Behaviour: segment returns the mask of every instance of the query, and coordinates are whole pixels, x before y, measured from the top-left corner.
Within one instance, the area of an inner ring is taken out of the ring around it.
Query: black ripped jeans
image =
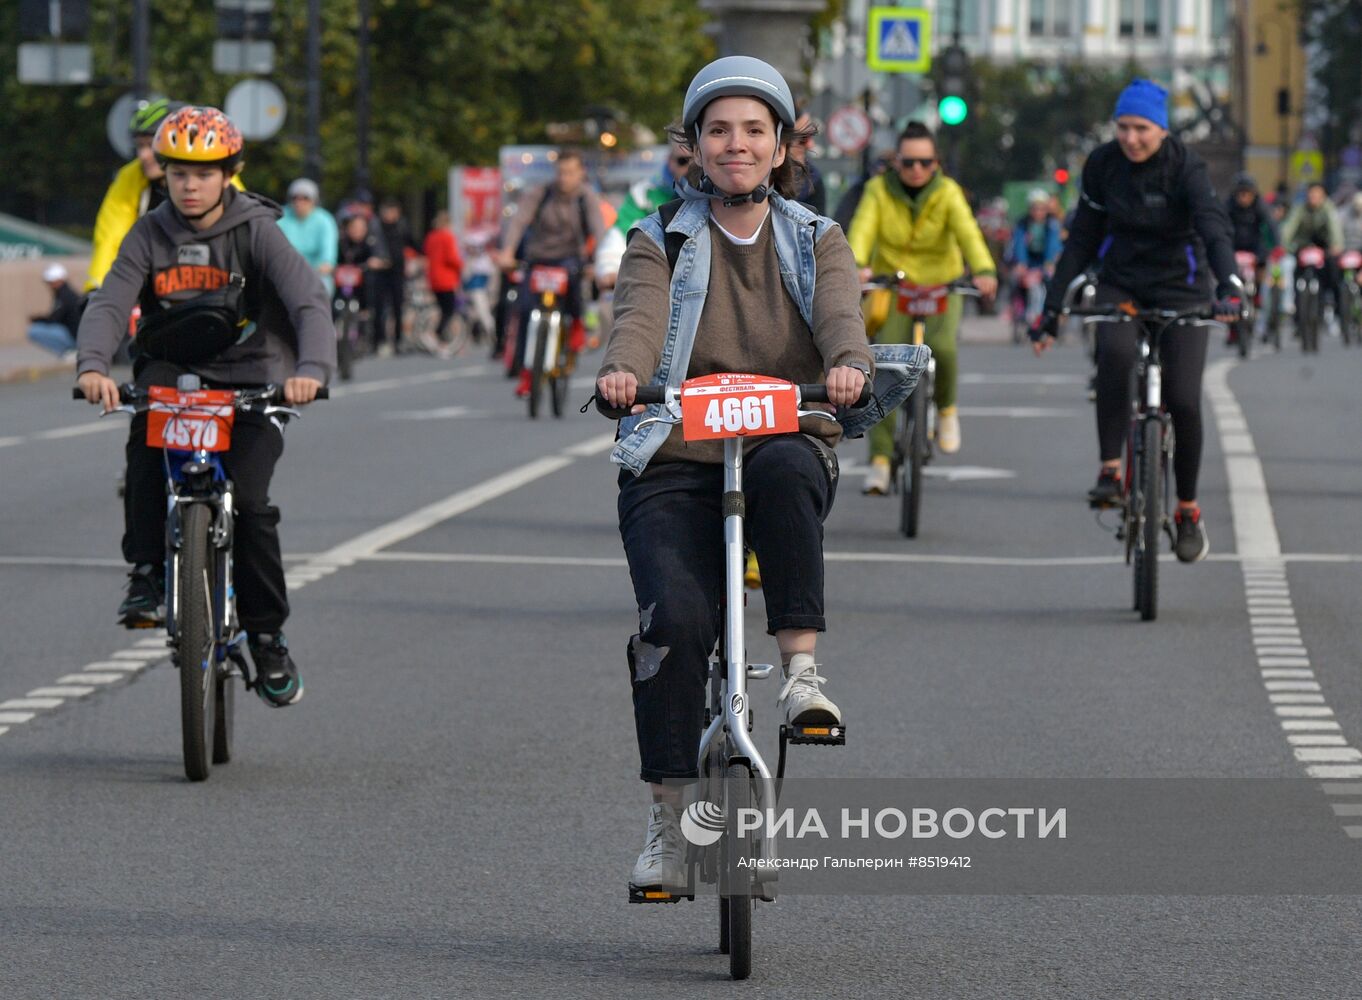
[[[1201,409],[1201,388],[1208,347],[1208,328],[1178,324],[1166,329],[1159,342],[1162,371],[1162,399],[1173,423],[1175,446],[1173,462],[1178,500],[1191,501],[1197,498],[1198,475],[1203,445],[1203,425]],[[1099,324],[1096,337],[1097,352],[1096,411],[1100,456],[1103,462],[1119,460],[1130,430],[1132,374],[1139,353],[1135,325],[1131,323]],[[1106,305],[1134,299],[1141,308],[1190,309],[1208,300],[1200,290],[1157,290],[1162,293],[1138,296],[1109,284],[1098,284],[1097,303]]]
[[[698,741],[702,731],[709,659],[723,626],[720,608],[724,587],[722,496],[724,466],[676,461],[648,467],[640,478],[621,472],[618,504],[620,527],[640,615],[639,633],[630,639],[628,651],[642,779],[649,782],[696,779]],[[836,458],[801,434],[774,437],[750,450],[744,459],[745,537],[760,561],[770,634],[786,629],[824,629],[823,525],[836,495]]]
[[[259,413],[236,413],[229,450],[221,455],[224,467],[234,486],[235,522],[233,540],[234,579],[240,624],[249,634],[279,632],[289,612],[278,530],[280,510],[269,502],[269,487],[274,468],[283,451],[283,435],[278,426]],[[167,508],[163,449],[146,445],[147,414],[135,415],[126,448],[125,529],[122,544],[124,558],[131,564],[152,564],[159,567],[164,563]],[[143,361],[134,369],[137,386],[173,386],[186,368],[163,361]],[[243,388],[206,382],[204,388]]]

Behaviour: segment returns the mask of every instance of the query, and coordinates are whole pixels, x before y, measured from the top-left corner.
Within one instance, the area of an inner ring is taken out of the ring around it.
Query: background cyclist
[[[1097,260],[1097,304],[1112,304],[1133,300],[1140,308],[1192,309],[1211,300],[1210,269],[1218,279],[1216,315],[1227,321],[1238,317],[1237,289],[1230,281],[1236,274],[1228,218],[1208,179],[1205,163],[1168,131],[1167,91],[1150,80],[1136,79],[1120,94],[1115,111],[1117,138],[1096,148],[1085,163],[1078,206],[1065,247],[1048,288],[1045,311],[1033,334],[1039,352],[1053,342],[1066,285]],[[1205,557],[1210,547],[1197,499],[1197,482],[1202,448],[1201,387],[1208,337],[1206,327],[1176,326],[1161,341],[1164,405],[1172,417],[1176,441],[1174,468],[1178,498],[1176,552],[1180,561],[1193,562]],[[1098,479],[1087,498],[1094,508],[1119,503],[1122,493],[1120,462],[1130,420],[1130,373],[1136,361],[1137,341],[1134,323],[1099,325],[1096,414],[1101,464]]]
[[[934,134],[921,122],[910,122],[898,138],[896,167],[868,181],[847,235],[863,278],[902,271],[911,284],[944,285],[961,277],[968,262],[976,288],[991,298],[997,291],[996,267],[960,186],[940,171]],[[947,312],[927,319],[925,339],[936,362],[937,445],[945,453],[959,450],[961,437],[956,405],[958,363],[956,337],[962,310],[962,297],[952,294]],[[870,432],[871,471],[866,480],[865,492],[879,495],[888,494],[890,457],[893,450],[894,417],[888,417]],[[908,343],[911,338],[912,317],[891,308],[876,338],[881,343]]]
[[[860,312],[856,265],[838,226],[791,200],[801,175],[788,146],[801,137],[788,84],[773,67],[752,57],[718,59],[697,74],[687,91],[682,120],[671,136],[696,156],[670,227],[686,237],[678,251],[674,289],[661,213],[648,216],[635,231],[621,265],[615,298],[616,321],[597,380],[597,392],[615,407],[630,406],[641,383],[679,385],[683,378],[725,371],[765,374],[800,382],[827,381],[830,397],[840,405],[855,401],[873,367]],[[618,515],[641,621],[628,651],[643,779],[653,787],[647,839],[630,879],[635,886],[677,886],[685,883],[684,848],[675,811],[681,791],[674,783],[696,780],[696,748],[702,725],[708,659],[718,637],[723,583],[722,442],[686,443],[679,425],[656,424],[640,429],[635,418],[623,422],[612,460],[621,465]],[[835,494],[837,468],[831,447],[841,435],[839,424],[805,417],[800,433],[761,438],[745,451],[745,483],[750,541],[764,564],[768,631],[777,638],[786,682],[778,700],[787,722],[841,721],[838,707],[823,695],[814,657],[817,632],[824,630],[822,528]]]

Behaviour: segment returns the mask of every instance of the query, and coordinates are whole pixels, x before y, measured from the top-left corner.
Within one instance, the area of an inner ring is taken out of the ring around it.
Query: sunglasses
[[[904,168],[911,168],[915,166],[925,169],[933,165],[936,161],[934,157],[930,158],[899,158],[897,163]]]

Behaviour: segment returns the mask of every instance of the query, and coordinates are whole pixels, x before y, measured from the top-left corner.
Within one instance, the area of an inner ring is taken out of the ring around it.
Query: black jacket
[[[1279,242],[1277,227],[1269,210],[1260,197],[1255,196],[1253,204],[1247,207],[1240,206],[1232,194],[1225,204],[1232,231],[1232,246],[1235,251],[1247,251],[1255,253],[1260,259],[1267,257],[1267,252]]]
[[[1156,155],[1139,165],[1129,160],[1114,140],[1095,149],[1084,166],[1079,204],[1047,295],[1046,310],[1059,310],[1067,284],[1096,260],[1100,282],[1128,290],[1147,305],[1181,308],[1200,299],[1210,300],[1212,283],[1207,264],[1221,282],[1235,273],[1229,220],[1210,183],[1204,161],[1174,136],[1167,137]]]
[[[63,282],[54,292],[53,307],[50,313],[40,320],[44,322],[63,325],[68,328],[74,337],[77,333],[83,308],[83,298],[67,283]]]

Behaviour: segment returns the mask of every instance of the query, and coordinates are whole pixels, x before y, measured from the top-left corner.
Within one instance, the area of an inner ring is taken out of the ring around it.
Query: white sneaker
[[[645,846],[634,867],[630,879],[630,884],[638,888],[655,888],[682,889],[687,885],[686,862],[686,848],[676,812],[670,804],[654,803],[650,808]]]
[[[389,343],[385,341],[376,346],[375,357],[381,359],[385,359],[394,356],[394,347]]]
[[[887,495],[890,491],[890,464],[888,458],[877,455],[873,460],[870,468],[866,475],[862,492],[866,495],[874,495],[878,496]]]
[[[827,680],[817,674],[817,668],[812,655],[799,653],[793,656],[789,664],[781,670],[787,680],[778,697],[777,708],[783,708],[787,724],[815,725],[824,724],[840,725],[842,721],[839,708],[824,695],[818,687]]]
[[[959,419],[953,408],[947,411],[940,411],[938,415],[938,424],[936,436],[937,445],[943,453],[950,454],[958,452],[961,444],[961,437]]]

